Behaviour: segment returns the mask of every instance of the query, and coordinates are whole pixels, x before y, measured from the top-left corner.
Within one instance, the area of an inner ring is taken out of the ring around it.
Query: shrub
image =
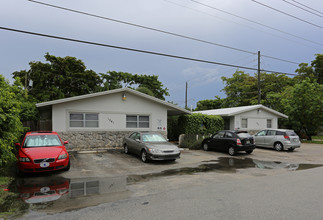
[[[183,115],[178,118],[178,123],[179,133],[182,134],[198,134],[207,135],[212,134],[218,131],[223,129],[224,122],[221,116],[210,115],[206,115],[199,113],[194,113],[190,115]]]

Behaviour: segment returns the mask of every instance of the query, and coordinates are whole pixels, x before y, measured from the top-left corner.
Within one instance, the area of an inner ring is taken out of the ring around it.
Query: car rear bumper
[[[254,150],[256,147],[256,145],[244,145],[242,146],[238,146],[235,148],[237,152],[238,151],[245,151]]]
[[[176,153],[178,154],[149,154],[147,155],[149,160],[175,160],[180,158],[180,153]]]

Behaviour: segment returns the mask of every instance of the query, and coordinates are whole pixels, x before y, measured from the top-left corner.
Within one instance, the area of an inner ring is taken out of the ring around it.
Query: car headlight
[[[26,157],[19,157],[19,161],[22,162],[30,162],[30,159]]]
[[[67,154],[61,154],[60,156],[59,154],[58,160],[65,159],[67,158]]]
[[[149,151],[151,153],[162,153],[162,151],[158,149],[150,148]]]

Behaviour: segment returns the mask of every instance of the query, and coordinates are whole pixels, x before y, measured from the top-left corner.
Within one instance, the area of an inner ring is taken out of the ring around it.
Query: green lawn
[[[302,143],[310,143],[319,144],[323,144],[323,136],[312,136],[312,141],[306,140],[301,140]]]

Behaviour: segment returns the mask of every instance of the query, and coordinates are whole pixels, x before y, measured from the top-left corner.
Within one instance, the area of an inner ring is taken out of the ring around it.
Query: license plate
[[[250,141],[246,141],[246,144],[250,144]]]
[[[49,166],[50,164],[47,162],[41,162],[40,165],[40,167],[45,168]]]

